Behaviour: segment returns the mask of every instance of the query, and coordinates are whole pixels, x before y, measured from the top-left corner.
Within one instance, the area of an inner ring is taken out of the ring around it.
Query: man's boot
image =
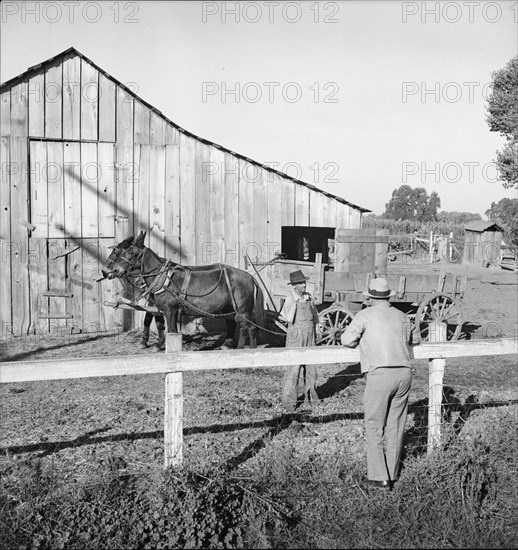
[[[148,346],[148,342],[150,335],[150,327],[144,327],[142,337],[140,343],[140,344],[142,348],[147,348]]]

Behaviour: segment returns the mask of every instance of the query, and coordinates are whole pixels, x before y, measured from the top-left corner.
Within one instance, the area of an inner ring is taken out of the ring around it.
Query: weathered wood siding
[[[141,230],[147,231],[147,243],[160,255],[188,265],[220,262],[244,268],[247,255],[253,262],[270,260],[281,249],[282,226],[361,227],[361,212],[316,190],[180,130],[81,56],[68,53],[29,72],[26,79],[19,79],[1,93],[1,217],[0,318],[2,334],[56,331],[89,332],[125,328],[141,323],[142,315],[127,310],[117,311],[102,304],[115,301],[118,293],[132,299],[133,290],[117,281],[96,282],[112,245]]]

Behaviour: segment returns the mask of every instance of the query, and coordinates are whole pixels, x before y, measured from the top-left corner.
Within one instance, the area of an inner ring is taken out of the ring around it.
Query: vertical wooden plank
[[[179,263],[181,262],[181,242],[180,238],[181,232],[180,205],[180,148],[177,144],[176,146],[166,146],[165,151],[165,257]]]
[[[66,256],[62,256],[66,252],[64,239],[57,239],[49,238],[48,243],[48,288],[50,293],[66,291]],[[62,296],[55,296],[49,295],[48,300],[48,308],[49,316],[66,316],[66,298]],[[67,320],[64,318],[49,318],[49,329],[51,333],[57,336],[62,336],[66,335]]]
[[[281,195],[282,215],[281,222],[282,226],[295,226],[295,183],[281,176],[277,176],[281,178]]]
[[[116,139],[118,144],[133,144],[134,122],[134,99],[124,90],[117,85],[116,90],[117,107],[116,110]]]
[[[48,235],[48,204],[47,175],[47,143],[39,141],[30,141],[30,148],[31,174],[31,197],[30,201],[31,209],[31,222],[35,227],[34,233],[36,238],[46,238]]]
[[[180,177],[181,227],[182,261],[183,264],[191,265],[195,263],[196,255],[196,187],[195,174],[196,170],[195,153],[195,143],[194,139],[187,136],[183,133],[180,133]]]
[[[64,170],[63,147],[62,142],[47,142],[47,170],[48,216],[48,234],[49,238],[63,238],[65,234],[64,190]]]
[[[240,247],[239,252],[239,268],[245,268],[245,262],[244,257],[247,253],[253,257],[253,222],[254,218],[253,214],[254,208],[253,202],[254,194],[254,188],[253,181],[255,172],[254,166],[242,159],[239,159],[239,241]]]
[[[99,237],[104,237],[115,238],[115,233],[116,200],[115,177],[114,165],[115,161],[115,145],[112,143],[98,143],[97,148],[97,157],[99,169],[98,194],[98,215]]]
[[[0,95],[0,136],[9,136],[11,133],[11,125],[10,121],[11,115],[11,92],[12,91],[8,90]]]
[[[267,220],[268,206],[267,183],[266,179],[269,174],[262,168],[257,170],[257,177],[254,178],[253,187],[253,236],[254,246],[249,248],[247,252],[250,258],[254,261],[267,261],[268,245],[267,247],[268,237]]]
[[[225,262],[225,200],[225,153],[219,149],[210,146],[209,155],[209,161],[210,163],[208,172],[210,199],[210,209],[209,213],[210,223],[211,247],[211,258],[207,257],[208,263]],[[236,217],[236,213],[231,213],[232,217]]]
[[[150,161],[149,202],[149,218],[150,248],[163,257],[165,256],[165,236],[166,238],[165,226],[165,147],[162,145],[150,147]]]
[[[122,326],[122,311],[103,305],[105,301],[112,302],[116,301],[116,293],[119,292],[119,285],[116,279],[104,280],[97,283],[100,307],[100,330],[106,332],[119,331]],[[114,245],[114,239],[103,238],[99,240],[99,247],[98,251],[99,257],[99,270],[105,265],[107,257],[112,251],[108,247]]]
[[[78,333],[83,332],[83,314],[82,310],[83,298],[83,270],[82,261],[83,261],[82,240],[67,240],[67,248],[74,251],[66,256],[67,264],[67,269],[66,290],[73,295],[66,301],[66,313],[73,316],[71,319],[67,320],[67,325],[72,333]]]
[[[99,169],[97,159],[97,143],[81,143],[81,201],[82,223],[82,237],[98,238],[98,187]]]
[[[265,172],[265,176],[268,178],[267,183],[268,190],[267,225],[267,235],[268,245],[265,251],[267,260],[271,260],[277,252],[281,252],[281,243],[282,235],[281,231],[283,214],[282,209],[282,203],[280,199],[282,195],[282,178],[274,172]]]
[[[210,252],[212,249],[210,229],[210,196],[209,175],[208,175],[210,159],[209,154],[209,146],[197,140],[195,142],[195,182],[196,228],[196,264],[208,264],[212,263],[212,256]]]
[[[150,183],[149,179],[150,169],[150,147],[146,146],[135,144],[134,149],[134,159],[136,170],[135,174],[134,191],[135,207],[134,211],[135,217],[135,231],[137,235],[141,231],[146,231],[148,234],[146,240],[148,243],[149,235],[149,187]]]
[[[27,204],[28,200],[28,141],[27,136],[20,136],[11,138],[10,144],[11,148],[10,154],[11,160],[16,169],[12,171],[10,179],[11,219],[11,242],[17,247],[11,258],[11,286],[13,310],[12,308],[13,327],[16,327],[18,334],[26,334],[30,324],[30,302],[28,272],[28,238],[27,229],[19,222],[28,220]]]
[[[30,324],[30,295],[28,275],[28,237],[27,230],[19,221],[28,221],[27,205],[28,201],[28,135],[28,108],[27,81],[11,88],[10,129],[11,133],[10,144],[10,195],[11,281],[12,323],[12,334],[21,335],[26,333]]]
[[[337,225],[336,221],[337,215],[337,202],[335,199],[328,197],[328,207],[326,217],[325,219],[328,220],[327,225],[329,227],[336,229]],[[336,242],[333,235],[333,238],[329,244],[330,244],[328,261],[331,266],[334,266],[336,261]]]
[[[385,236],[388,238],[384,241],[378,242],[375,244],[374,257],[374,269],[377,274],[380,274],[386,277],[387,275],[387,261],[388,245],[388,241],[389,229],[376,230],[376,235],[381,236]]]
[[[179,136],[180,132],[173,125],[169,123],[165,123],[164,132],[164,144],[174,146],[179,146]]]
[[[33,235],[29,240],[29,277],[31,301],[30,307],[31,311],[31,322],[30,333],[37,334],[48,334],[49,330],[49,321],[45,318],[40,318],[41,315],[48,315],[48,298],[42,294],[48,290],[48,261],[47,238],[35,238]]]
[[[152,110],[150,113],[149,138],[150,145],[165,145],[165,126],[164,119],[154,112]]]
[[[350,228],[349,223],[349,207],[345,204],[337,201],[337,228],[342,228],[346,229]]]
[[[99,74],[99,141],[103,141],[114,142],[116,135],[116,93],[115,84],[103,74]]]
[[[82,234],[82,220],[81,177],[81,166],[80,143],[76,142],[65,142],[63,148],[64,176],[64,217],[65,233],[67,237],[81,238]]]
[[[181,466],[183,459],[183,375],[180,371],[175,373],[170,373],[165,375],[165,396],[164,419],[164,467]],[[182,351],[182,335],[170,333],[166,335],[166,353],[173,353]]]
[[[10,174],[11,170],[9,166],[10,159],[9,142],[9,136],[2,136],[0,140],[0,252],[2,255],[0,266],[0,293],[2,297],[0,301],[0,339],[11,333],[12,312],[11,293],[11,258],[13,246],[11,239],[11,234],[10,223],[11,219],[10,190]]]
[[[115,228],[115,241],[118,243],[128,236],[134,234],[134,221],[133,216],[134,194],[134,181],[136,178],[136,168],[133,159],[133,147],[131,144],[117,144],[116,151],[117,158],[116,167],[116,202],[117,214]]]
[[[45,137],[60,139],[62,138],[62,64],[48,68],[45,73]]]
[[[134,107],[134,99],[125,91],[117,85],[116,90],[117,98],[116,119],[117,160],[116,175],[117,216],[115,230],[116,242],[120,242],[126,237],[134,233],[133,198],[133,190],[135,175],[135,166],[133,160]],[[127,316],[131,315],[130,311]]]
[[[63,139],[80,140],[80,124],[81,102],[81,60],[78,56],[64,60],[63,65]]]
[[[29,135],[32,137],[45,137],[45,76],[43,72],[32,77],[28,80],[28,95],[29,117]]]
[[[81,128],[80,133],[82,140],[98,140],[99,84],[99,73],[96,69],[83,59],[81,59],[81,120],[80,124]]]
[[[360,229],[361,227],[361,211],[356,209],[352,207],[349,207],[349,212],[350,228]]]
[[[3,242],[8,243],[11,241],[10,226],[11,211],[10,196],[10,176],[12,169],[10,163],[9,136],[2,136],[0,139],[0,210],[1,214],[0,219],[0,238]]]
[[[300,184],[295,184],[295,226],[303,226],[307,227],[309,224],[309,194],[310,190],[306,187]]]
[[[101,331],[100,322],[100,309],[99,286],[95,279],[97,279],[99,274],[98,249],[98,238],[83,238],[82,259],[82,276],[83,298],[82,308],[83,316],[83,331],[86,333],[95,333]]]
[[[332,227],[334,230],[336,227],[336,216],[338,208],[337,209],[337,204],[338,204],[336,200],[329,197],[329,203],[328,207],[326,211],[326,220],[329,220],[327,224],[327,227]]]
[[[223,262],[238,268],[240,264],[240,255],[239,228],[240,219],[239,212],[239,171],[240,167],[239,160],[233,155],[229,153],[225,153],[224,164],[224,191],[225,195],[224,200],[224,222],[225,248]]]
[[[134,106],[134,144],[149,144],[150,136],[149,137],[150,117],[150,109],[144,105],[139,101],[135,99]]]
[[[310,219],[309,223],[311,227],[325,227],[324,218],[324,205],[326,197],[323,194],[313,190],[310,190],[310,206],[309,211],[310,215]]]
[[[23,82],[12,88],[10,100],[11,104],[10,113],[10,133],[14,136],[28,136],[28,96],[27,92],[28,86],[27,82]]]

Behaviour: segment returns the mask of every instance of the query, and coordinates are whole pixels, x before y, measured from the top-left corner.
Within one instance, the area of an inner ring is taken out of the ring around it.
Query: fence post
[[[431,452],[436,447],[440,445],[441,437],[441,420],[442,406],[443,382],[445,367],[445,359],[435,359],[431,358],[429,361],[429,393],[428,416],[428,451]],[[447,340],[447,325],[443,322],[437,322],[429,324],[429,342],[442,342]]]
[[[429,259],[430,263],[433,263],[434,261],[434,250],[433,235],[433,231],[430,231],[429,250]]]
[[[165,379],[165,397],[164,420],[164,467],[175,466],[181,465],[183,460],[183,372],[174,372],[166,374]],[[182,351],[182,333],[166,333],[166,353],[171,353]]]

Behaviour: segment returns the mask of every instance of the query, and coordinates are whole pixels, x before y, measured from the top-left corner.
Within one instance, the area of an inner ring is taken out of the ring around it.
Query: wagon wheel
[[[419,327],[422,341],[429,341],[429,324],[435,322],[441,322],[446,323],[447,327],[446,336],[447,341],[457,340],[462,330],[463,322],[463,317],[461,307],[456,301],[446,294],[437,293],[421,302],[415,316],[415,325]]]
[[[353,314],[341,307],[336,305],[334,305],[320,312],[319,317],[319,326],[321,335],[317,342],[317,345],[340,345],[340,338],[346,327],[349,325],[353,318]]]

